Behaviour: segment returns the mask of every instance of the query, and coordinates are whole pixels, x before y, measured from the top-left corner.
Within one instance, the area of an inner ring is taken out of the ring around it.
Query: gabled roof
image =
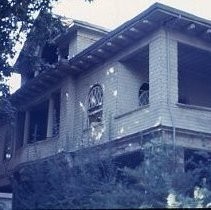
[[[93,33],[99,34],[103,36],[109,32],[110,30],[106,28],[92,24],[87,22],[74,19],[66,18],[62,18],[64,22],[68,22],[67,27],[66,33],[65,34],[61,34],[57,36],[54,40],[57,44],[66,40],[67,36],[68,36],[75,31],[82,29],[85,30],[89,31]]]
[[[77,32],[78,31],[83,30],[90,31],[91,33],[99,35],[101,37],[105,36],[109,31],[110,30],[90,23],[77,20],[74,20],[70,18],[63,17],[56,15],[55,15],[58,19],[59,17],[63,26],[63,29],[65,29],[65,32],[61,33],[56,36],[51,40],[49,40],[59,46],[60,45],[68,45],[71,34],[73,34]],[[22,73],[22,69],[26,68],[29,64],[30,56],[33,56],[31,52],[32,50],[30,49],[32,45],[33,39],[27,39],[22,49],[14,66],[14,68],[17,72]],[[38,36],[36,34],[36,26],[29,34],[28,36],[34,37]],[[38,21],[42,18],[42,14],[37,17]],[[57,31],[59,30],[58,28]]]
[[[24,98],[30,98],[32,94],[35,96],[40,94],[46,87],[54,84],[66,76],[66,74],[78,74],[104,62],[119,52],[125,49],[133,44],[137,41],[152,33],[161,27],[164,27],[180,31],[199,38],[207,42],[211,43],[211,21],[207,20],[168,6],[159,3],[155,3],[146,10],[132,19],[126,22],[89,47],[69,60],[65,65],[61,64],[58,64],[57,68],[42,73],[32,80],[32,81],[25,85],[12,96],[13,100]],[[39,92],[37,87],[41,88]]]

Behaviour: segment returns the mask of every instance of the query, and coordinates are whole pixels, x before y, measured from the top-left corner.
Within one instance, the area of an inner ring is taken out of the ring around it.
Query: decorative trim
[[[131,114],[135,112],[137,112],[141,110],[149,108],[150,104],[149,104],[142,106],[128,112],[121,114],[115,116],[114,119],[118,119],[126,116]]]
[[[181,108],[189,109],[193,109],[203,111],[207,111],[211,112],[211,107],[200,106],[187,104],[177,103],[176,104],[177,106]]]

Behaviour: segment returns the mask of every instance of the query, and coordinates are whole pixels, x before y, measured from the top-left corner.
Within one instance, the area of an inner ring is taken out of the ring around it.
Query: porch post
[[[30,111],[26,111],[25,114],[24,130],[24,136],[23,145],[26,145],[28,140],[29,140],[29,135],[30,121]]]
[[[52,137],[53,135],[53,126],[54,110],[54,101],[52,97],[49,99],[48,112],[48,117],[47,132],[47,138]]]

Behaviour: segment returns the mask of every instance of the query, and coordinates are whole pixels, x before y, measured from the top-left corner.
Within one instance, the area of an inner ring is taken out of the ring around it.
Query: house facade
[[[32,72],[20,55],[17,62],[18,70],[22,77],[22,87],[11,96],[11,101],[17,108],[16,120],[12,125],[2,124],[0,128],[0,187],[1,191],[11,191],[9,176],[20,165],[51,157],[63,152],[74,153],[96,149],[102,156],[109,150],[112,155],[116,156],[140,150],[145,142],[150,140],[163,141],[178,148],[178,161],[184,164],[185,157],[190,150],[211,150],[211,60],[211,22],[184,12],[156,3],[142,13],[110,32],[95,26],[81,22],[75,22],[68,28],[67,33],[59,35],[54,41],[54,45],[39,46],[35,53],[42,58],[45,68]]]

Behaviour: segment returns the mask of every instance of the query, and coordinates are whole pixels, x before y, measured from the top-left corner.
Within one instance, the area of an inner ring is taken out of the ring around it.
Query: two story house
[[[103,156],[108,150],[113,157],[129,154],[133,154],[133,160],[136,161],[136,151],[140,150],[147,141],[162,141],[177,148],[177,160],[182,164],[193,149],[211,151],[211,22],[179,10],[157,3],[111,32],[99,27],[79,21],[73,21],[66,32],[56,37],[51,44],[47,43],[43,46],[37,46],[36,53],[25,50],[26,54],[20,54],[16,65],[22,77],[22,87],[12,95],[10,99],[17,109],[16,119],[14,125],[0,124],[0,191],[12,191],[8,176],[20,165],[49,158],[63,152],[74,154],[85,151],[97,151]],[[42,59],[43,66],[33,72],[27,63],[27,54],[34,53]]]

